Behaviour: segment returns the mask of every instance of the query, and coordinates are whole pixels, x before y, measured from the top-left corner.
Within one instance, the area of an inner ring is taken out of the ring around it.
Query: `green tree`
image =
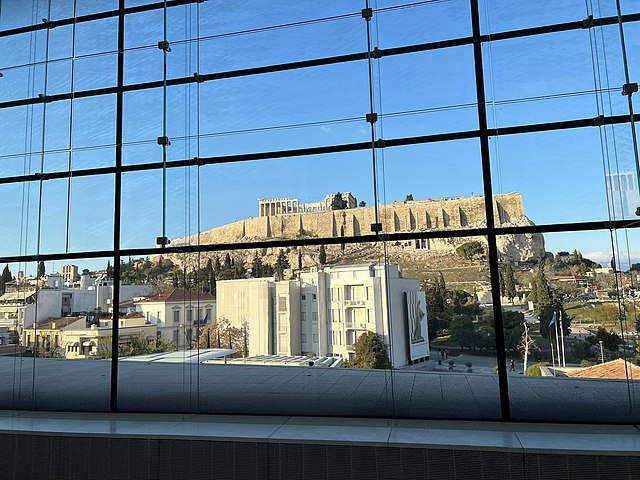
[[[511,303],[517,294],[516,289],[516,284],[514,272],[512,267],[510,263],[508,263],[505,271],[504,278],[504,296],[508,298]]]
[[[633,263],[630,268],[629,271],[640,271],[640,263]]]
[[[263,269],[263,265],[261,259],[258,255],[257,252],[254,256],[252,263],[251,274],[253,278],[258,278],[262,277]]]
[[[360,201],[358,205],[360,207],[364,207],[366,206],[366,202],[362,201]]]
[[[321,265],[325,265],[327,262],[327,258],[326,251],[324,245],[320,245],[319,250],[319,261]]]
[[[541,259],[539,263],[538,270],[534,276],[532,282],[532,290],[529,298],[534,302],[535,312],[539,314],[552,304],[553,300],[553,295],[545,274],[545,270],[546,259]]]
[[[505,348],[508,350],[515,350],[520,343],[524,332],[524,328],[523,324],[524,320],[524,314],[521,312],[502,310],[503,327],[505,340]]]
[[[472,319],[470,316],[462,314],[456,314],[452,316],[450,328],[451,340],[461,347],[461,351],[465,348],[475,348],[477,345],[477,337]]]
[[[414,201],[414,198],[412,194],[407,194],[409,195],[406,195],[405,201]]]
[[[274,269],[276,274],[281,280],[284,278],[284,274],[285,270],[290,268],[290,264],[283,250],[280,250],[277,257]]]
[[[350,365],[355,368],[380,369],[389,369],[391,366],[387,349],[380,336],[373,332],[366,332],[359,337],[355,344],[355,359]]]
[[[7,264],[2,271],[1,280],[5,285],[13,280],[13,276]]]
[[[337,192],[333,197],[331,204],[331,209],[334,210],[343,210],[347,208],[347,201],[342,198],[342,196],[341,192]]]
[[[44,261],[42,261],[42,260],[38,262],[37,269],[37,278],[43,278],[46,273],[46,271]]]
[[[542,309],[539,316],[540,325],[540,333],[543,338],[555,338],[556,331],[560,332],[560,325],[562,325],[562,330],[559,336],[569,336],[571,332],[570,328],[573,317],[568,315],[564,309],[561,301],[557,297],[551,301],[551,303]],[[553,317],[555,312],[557,325],[555,323],[551,324]],[[560,321],[560,317],[562,317],[562,321]]]
[[[598,327],[598,329],[596,332],[595,337],[588,337],[587,340],[593,345],[597,344],[599,341],[603,341],[603,346],[610,351],[617,352],[620,345],[624,343],[620,336],[616,333],[612,331],[608,331],[602,327]]]
[[[106,274],[108,279],[113,279],[113,268],[111,264],[110,260],[108,260],[106,268]]]
[[[471,241],[463,244],[456,249],[456,254],[465,259],[470,259],[477,255],[480,255],[484,253],[484,248],[480,242],[476,241]]]

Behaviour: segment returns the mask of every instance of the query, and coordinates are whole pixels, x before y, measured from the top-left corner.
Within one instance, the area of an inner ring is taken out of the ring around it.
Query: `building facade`
[[[299,355],[340,356],[353,361],[357,339],[366,331],[380,334],[389,349],[392,365],[397,367],[429,357],[425,294],[419,290],[419,281],[402,278],[398,265],[363,264],[315,268],[299,273],[295,279],[277,282],[273,277],[222,281],[217,282],[218,319],[226,318],[234,327],[247,328],[249,340],[249,355]]]
[[[79,359],[84,359],[99,356],[102,348],[106,352],[110,351],[113,326],[113,318],[105,318],[95,319],[85,316],[71,316],[73,317],[52,318],[25,329],[25,347],[38,351],[38,355]],[[137,313],[124,316],[119,319],[119,327],[118,342],[121,347],[136,337],[146,340],[156,339],[156,325],[147,322],[142,314]]]
[[[177,289],[162,291],[156,295],[135,301],[136,308],[144,317],[146,321],[157,326],[157,334],[163,336],[166,340],[174,342],[178,349],[187,349],[196,338],[198,325],[209,321],[216,317],[216,296]]]

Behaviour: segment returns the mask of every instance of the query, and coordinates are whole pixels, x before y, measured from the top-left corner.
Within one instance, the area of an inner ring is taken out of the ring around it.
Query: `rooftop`
[[[159,294],[140,300],[135,303],[179,303],[184,302],[186,303],[191,302],[216,301],[216,296],[204,293],[199,293],[181,289],[171,289],[159,293]]]
[[[620,379],[640,380],[640,367],[633,364],[622,359],[618,359],[604,363],[567,372],[566,377],[581,378]]]
[[[61,329],[68,326],[73,324],[80,320],[85,320],[85,317],[81,316],[71,317],[50,318],[44,321],[38,323],[34,326],[29,327],[28,329],[32,329],[37,328],[38,330],[42,330]]]

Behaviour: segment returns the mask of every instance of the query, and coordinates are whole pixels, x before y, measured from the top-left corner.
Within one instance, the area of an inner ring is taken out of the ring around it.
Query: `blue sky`
[[[348,63],[203,83],[167,89],[169,160],[368,141],[370,132],[362,117],[369,111],[367,62]],[[364,1],[313,2],[309,0],[272,2],[227,0],[200,3],[200,59],[196,42],[184,42],[196,36],[196,6],[169,8],[170,78],[357,52],[366,50],[365,22],[358,16]],[[490,43],[483,47],[489,125],[498,127],[627,113],[625,99],[618,90],[595,97],[593,85],[618,89],[624,81],[618,33],[616,25],[595,30],[598,44],[593,58],[589,29]],[[609,218],[603,171],[623,171],[634,167],[629,125],[604,128],[590,128],[491,138],[493,193],[521,192],[526,215],[537,224],[601,220]],[[168,170],[168,235],[173,238],[197,232],[198,203],[202,230],[257,214],[257,198],[289,196],[305,201],[321,200],[328,192],[349,191],[369,205],[373,202],[371,153],[365,151],[202,167],[199,180],[195,168]],[[374,67],[376,110],[382,117],[377,126],[377,136],[393,138],[477,129],[472,46],[461,47],[382,58]],[[379,159],[380,202],[389,203],[411,193],[417,199],[483,194],[478,139],[390,148]],[[44,182],[40,252],[66,251],[67,196],[70,192],[69,251],[111,248],[113,224],[113,175],[72,179],[69,193],[67,180]],[[46,112],[44,171],[67,170],[69,158],[74,169],[114,165],[115,95],[48,104]],[[71,52],[72,26],[51,29],[47,94],[68,91],[72,84],[78,90],[114,85],[116,18],[77,26],[75,52]],[[471,35],[468,0],[453,0],[379,13],[372,24],[374,44],[384,48]],[[482,30],[487,33],[581,19],[592,12],[596,17],[615,14],[614,0],[599,1],[599,11],[587,12],[583,1],[551,1],[485,0],[481,2]],[[122,247],[150,247],[161,233],[161,173],[152,171],[123,175]],[[0,110],[0,127],[10,134],[0,147],[0,176],[41,171],[42,105]],[[161,160],[161,149],[154,141],[162,132],[162,89],[125,93],[123,163],[135,164]],[[1,101],[32,96],[45,91],[44,67],[6,68],[44,59],[45,32],[0,40]],[[153,45],[162,38],[162,11],[151,11],[129,16],[126,27],[125,84],[162,79],[162,53]],[[0,186],[6,207],[1,215],[4,233],[0,249],[10,255],[36,252],[38,184]],[[71,14],[73,1],[53,1],[50,15],[44,2],[38,2],[38,13],[28,12],[15,0],[1,3],[0,29],[11,28],[42,17],[62,18]],[[548,251],[578,249],[604,258],[611,250],[608,233],[547,235]],[[357,15],[335,20],[240,35],[226,35],[233,32],[350,13]],[[640,49],[640,24],[624,26],[629,53]],[[116,1],[82,2],[80,14],[113,7]],[[640,56],[629,54],[631,79],[640,78]],[[640,250],[630,234],[631,258],[640,262]],[[371,6],[384,9],[402,2],[378,0]],[[633,2],[624,1],[623,11],[632,12]]]

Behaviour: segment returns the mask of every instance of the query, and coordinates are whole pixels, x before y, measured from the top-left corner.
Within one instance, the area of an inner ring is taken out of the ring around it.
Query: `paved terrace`
[[[479,373],[471,374],[414,370],[381,371],[334,368],[121,362],[119,366],[119,386],[118,407],[121,412],[145,412],[280,415],[381,417],[447,419],[476,419],[495,420],[500,418],[498,383],[497,374]],[[0,410],[109,411],[110,360],[97,361],[0,357]],[[589,423],[640,423],[640,382],[559,378],[512,376],[508,378],[512,415],[516,420]]]

